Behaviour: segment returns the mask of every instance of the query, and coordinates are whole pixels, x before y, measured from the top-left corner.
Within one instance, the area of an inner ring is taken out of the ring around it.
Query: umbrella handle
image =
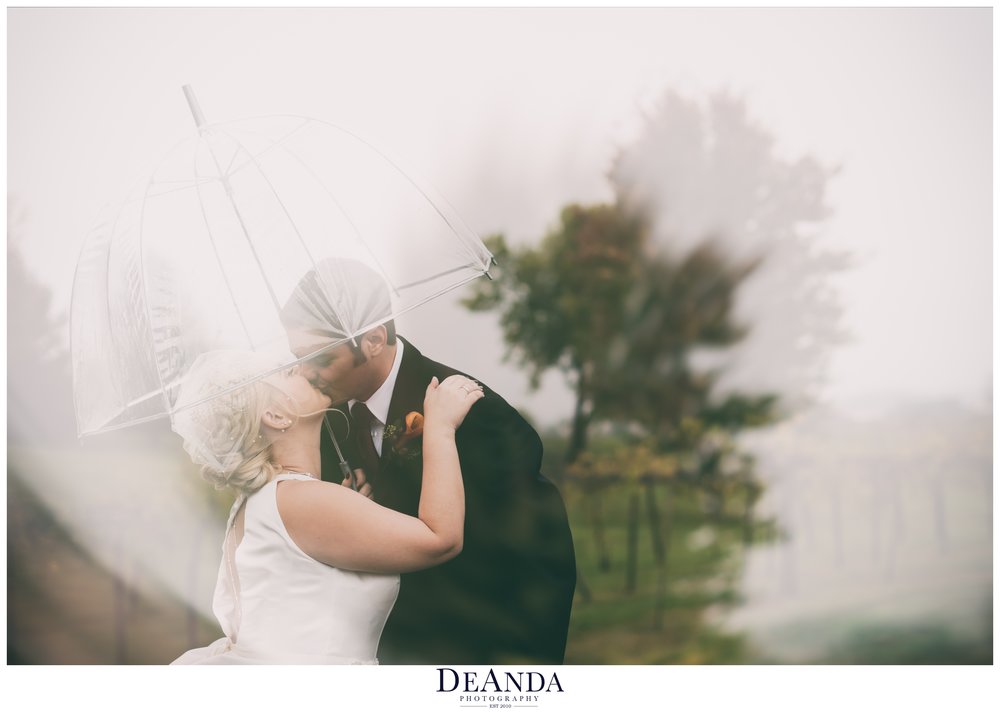
[[[357,492],[358,490],[356,479],[353,471],[348,464],[348,463],[341,458],[339,465],[341,471],[345,478],[350,480],[351,485],[351,489]]]

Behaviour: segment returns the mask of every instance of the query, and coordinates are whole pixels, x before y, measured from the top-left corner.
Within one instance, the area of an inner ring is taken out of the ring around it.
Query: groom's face
[[[302,364],[302,373],[313,386],[331,398],[331,402],[335,405],[357,397],[365,381],[364,367],[356,364],[354,353],[349,345],[344,343],[322,353]],[[293,353],[300,358],[314,352],[321,344],[298,342],[290,338]]]

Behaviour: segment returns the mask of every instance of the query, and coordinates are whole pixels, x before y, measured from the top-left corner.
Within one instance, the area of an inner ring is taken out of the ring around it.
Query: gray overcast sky
[[[830,189],[834,215],[823,228],[822,245],[856,252],[860,265],[837,281],[854,341],[839,350],[832,363],[829,397],[842,403],[873,395],[952,396],[986,403],[991,388],[992,160],[992,21],[990,9],[553,9],[547,10],[491,9],[80,9],[8,9],[8,195],[27,212],[21,235],[30,265],[55,291],[58,307],[67,309],[76,254],[103,205],[120,199],[143,170],[194,127],[179,87],[192,83],[210,120],[220,121],[261,114],[290,113],[326,119],[361,134],[428,178],[481,235],[503,230],[516,243],[538,238],[566,202],[608,199],[611,193],[605,177],[611,155],[635,131],[641,107],[669,88],[696,99],[723,88],[744,95],[752,115],[777,136],[781,151],[792,158],[806,153],[843,168]],[[548,380],[540,394],[528,395],[524,376],[500,362],[502,346],[493,316],[461,314],[449,297],[407,318],[402,327],[426,353],[478,375],[546,423],[569,415],[570,400],[556,377]]]

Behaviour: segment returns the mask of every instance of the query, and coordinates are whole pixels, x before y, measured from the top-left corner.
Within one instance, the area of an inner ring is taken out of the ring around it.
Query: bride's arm
[[[456,556],[462,550],[465,506],[462,477],[455,440],[455,431],[473,404],[482,397],[482,391],[474,387],[472,381],[461,376],[451,376],[439,385],[434,379],[428,387],[425,402],[425,422],[423,434],[423,477],[417,518],[381,506],[346,488],[321,482],[287,481],[280,484],[278,491],[279,511],[290,536],[306,554],[324,563],[346,569],[386,573],[406,572],[434,566]]]

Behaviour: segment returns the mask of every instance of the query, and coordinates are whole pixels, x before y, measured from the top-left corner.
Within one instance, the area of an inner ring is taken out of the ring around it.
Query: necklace
[[[318,480],[321,478],[311,473],[306,472],[302,472],[290,469],[280,465],[280,468],[276,475],[288,474],[297,475],[302,475]]]

